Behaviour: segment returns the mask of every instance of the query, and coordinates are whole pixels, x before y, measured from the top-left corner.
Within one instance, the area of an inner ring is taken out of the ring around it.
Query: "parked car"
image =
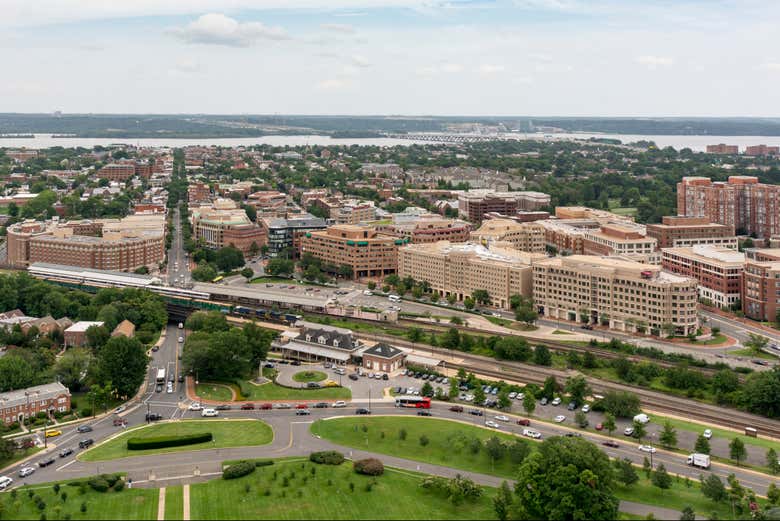
[[[586,404],[582,406],[581,411],[584,413],[588,413],[590,410],[590,405]]]
[[[711,429],[705,429],[703,433],[703,437],[707,439],[711,439],[713,434]]]
[[[184,375],[180,374],[177,379],[179,383],[185,382],[184,381]]]
[[[602,445],[612,448],[617,448],[620,446],[619,445],[616,441],[612,440],[608,440],[604,442],[603,441]]]
[[[312,408],[328,408],[329,406],[330,405],[326,402],[320,402],[313,404]]]
[[[320,384],[316,382],[307,382],[306,387],[309,388],[320,388]]]
[[[77,428],[77,432],[82,433],[90,432],[93,430],[91,426],[87,425],[81,425]]]
[[[385,381],[389,380],[389,376],[385,373],[381,375],[381,379]]]
[[[632,436],[634,432],[634,428],[632,427],[628,427],[624,429],[624,435],[627,436]]]
[[[567,410],[572,411],[573,411],[576,409],[577,405],[575,402],[569,402],[567,406]]]
[[[557,423],[561,423],[565,421],[566,417],[567,416],[561,415],[557,415],[554,419],[555,422]]]
[[[368,409],[364,408],[359,408],[354,412],[358,415],[370,415],[371,413],[372,412]]]
[[[254,403],[245,403],[241,405],[240,409],[243,410],[254,410],[255,408],[255,407]]]
[[[497,395],[499,391],[498,387],[493,387],[491,391],[491,395]]]
[[[513,391],[514,392],[510,392],[508,396],[509,399],[515,399],[517,395],[517,393]]]
[[[540,405],[545,406],[548,404],[548,399],[546,397],[542,397],[540,401]]]
[[[304,403],[300,403],[295,406],[296,409],[308,409],[308,404]]]
[[[603,423],[598,423],[595,425],[595,429],[598,431],[604,430],[603,429]]]
[[[273,408],[273,405],[270,403],[263,403],[260,407],[261,410],[269,410]]]
[[[561,401],[561,398],[559,397],[555,397],[552,402],[553,407],[554,406],[556,406],[560,405]]]
[[[276,409],[290,409],[293,407],[289,404],[287,403],[274,403],[272,407]]]
[[[23,478],[28,476],[34,473],[36,469],[33,467],[28,466],[21,468],[19,471],[19,476]]]
[[[464,410],[465,409],[461,406],[457,405],[449,407],[451,408],[448,409],[453,412],[462,413]]]
[[[420,416],[432,416],[432,413],[428,410],[424,409],[420,409],[422,410],[417,411],[417,415]]]

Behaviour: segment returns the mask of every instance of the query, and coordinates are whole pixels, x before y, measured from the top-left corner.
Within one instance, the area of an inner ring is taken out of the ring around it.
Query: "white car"
[[[485,423],[486,426],[489,427],[497,429],[500,428],[499,424],[496,422],[489,420],[488,419]]]
[[[706,439],[711,439],[713,434],[711,429],[705,429],[703,433],[703,437]]]
[[[559,397],[557,397],[553,399],[552,404],[553,406],[557,406],[560,405],[561,401],[561,398]]]
[[[567,418],[563,415],[559,415],[555,417],[554,420],[557,423],[562,423]]]
[[[524,398],[524,393],[521,392],[516,395],[516,399],[519,400],[523,400]]]
[[[632,427],[628,427],[624,429],[624,435],[627,436],[632,436],[634,432],[634,428]]]
[[[23,478],[28,476],[34,473],[36,469],[33,467],[24,467],[19,470],[19,476]]]
[[[364,290],[363,293],[366,296],[372,296],[373,294],[373,292],[369,290]]]
[[[524,436],[529,437],[535,439],[540,439],[542,434],[537,431],[530,429],[523,429],[522,433],[523,435]]]
[[[117,407],[114,412],[118,414],[125,411],[126,410],[126,406],[122,405],[118,407]]]
[[[509,418],[507,416],[503,415],[497,415],[493,417],[495,418],[493,419],[504,422],[508,422],[509,420]]]
[[[649,445],[640,445],[638,448],[640,451],[654,454],[655,452],[656,454],[656,448]]]
[[[510,392],[508,396],[509,399],[515,399],[517,395],[517,393],[516,392]]]
[[[172,382],[168,382],[167,387],[166,393],[173,393],[174,391]]]
[[[199,411],[203,408],[202,407],[200,403],[193,403],[189,405],[188,409],[191,411]]]
[[[184,338],[183,337],[179,337],[178,340],[179,343],[183,343],[184,342]]]
[[[220,414],[217,410],[210,408],[206,408],[201,411],[201,416],[204,417],[216,417]]]
[[[337,401],[333,403],[332,407],[335,408],[342,408],[346,407],[346,402],[344,401]]]
[[[590,406],[588,404],[584,404],[581,410],[584,413],[588,413],[590,410]]]
[[[10,486],[13,482],[13,479],[9,477],[5,476],[0,476],[0,490],[3,490]]]

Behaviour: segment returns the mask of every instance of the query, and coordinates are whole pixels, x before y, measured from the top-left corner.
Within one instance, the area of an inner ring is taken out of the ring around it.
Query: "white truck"
[[[650,420],[650,419],[646,414],[642,413],[635,416],[634,415],[633,421],[642,424],[647,424]]]
[[[711,460],[710,456],[706,454],[697,453],[693,453],[688,456],[687,461],[687,465],[698,467],[704,469],[709,469],[711,464]]]

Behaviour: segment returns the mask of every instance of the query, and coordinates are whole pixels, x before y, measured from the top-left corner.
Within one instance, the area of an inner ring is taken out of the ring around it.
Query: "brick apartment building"
[[[768,146],[764,144],[759,145],[747,146],[745,150],[745,155],[750,156],[757,156],[776,155],[780,155],[780,147],[776,146]]]
[[[767,238],[780,233],[780,186],[759,183],[758,178],[751,176],[730,176],[727,182],[713,182],[710,178],[698,177],[685,177],[677,186],[677,212],[679,216],[703,217],[713,222],[733,227],[737,234],[754,234],[758,237]]]
[[[550,205],[550,195],[539,192],[497,192],[492,190],[482,189],[480,190],[471,190],[458,194],[458,207],[460,215],[475,223],[482,221],[486,213],[496,212],[501,214],[512,215],[519,211],[534,211]]]
[[[733,226],[715,223],[711,223],[706,217],[664,216],[661,224],[646,224],[646,235],[656,239],[658,248],[687,247],[702,244],[706,244],[726,248],[737,249],[738,241],[735,235]]]
[[[708,301],[714,306],[725,309],[731,308],[740,302],[742,281],[745,264],[745,255],[737,250],[716,247],[709,245],[697,245],[692,247],[666,248],[662,249],[662,266],[664,270],[684,276],[696,278],[699,283],[699,298]]]
[[[65,347],[78,347],[86,345],[86,331],[91,327],[100,327],[104,325],[104,322],[100,321],[80,321],[73,324],[65,330],[63,334]]]
[[[208,184],[201,182],[196,182],[188,184],[188,203],[200,203],[209,201],[211,197],[211,192],[210,187]]]
[[[125,181],[133,177],[136,172],[136,168],[134,164],[116,163],[112,163],[104,166],[97,172],[97,177],[120,182]]]
[[[191,221],[193,229],[193,234],[196,239],[202,239],[207,247],[217,249],[227,246],[232,246],[242,251],[244,255],[248,255],[254,243],[259,249],[265,242],[265,235],[262,228],[250,221],[245,211],[237,207],[233,200],[223,199],[217,199],[212,205],[191,210]]]
[[[6,392],[0,394],[0,416],[5,425],[10,425],[16,422],[22,423],[27,418],[36,416],[40,411],[51,415],[56,412],[64,413],[70,410],[71,395],[67,387],[58,382],[47,384]]]
[[[742,285],[742,309],[746,316],[756,320],[765,321],[776,321],[780,310],[780,249],[753,250],[749,248],[746,252],[746,260]]]
[[[583,236],[583,254],[588,255],[598,255],[602,256],[619,255],[650,255],[655,252],[657,243],[656,239],[644,235],[644,227],[626,223],[611,223],[602,225],[599,229],[586,231]]]
[[[309,253],[326,263],[339,267],[345,265],[350,267],[354,278],[361,278],[365,277],[380,278],[396,273],[397,267],[397,248],[404,241],[395,237],[377,233],[375,227],[352,225],[333,225],[326,230],[309,232],[304,235],[301,242],[301,255]]]
[[[471,230],[471,224],[461,220],[443,218],[434,214],[421,216],[412,222],[403,222],[375,225],[378,232],[405,239],[405,242],[414,244],[429,243],[445,240],[452,242],[466,242],[469,238],[469,234]]]
[[[734,155],[738,154],[739,150],[737,145],[729,145],[721,143],[722,144],[710,145],[706,145],[706,152],[713,154],[721,154]]]

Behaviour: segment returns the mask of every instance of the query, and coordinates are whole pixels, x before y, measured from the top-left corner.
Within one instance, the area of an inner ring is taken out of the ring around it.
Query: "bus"
[[[217,283],[224,279],[222,275],[215,277],[212,281],[212,283]]]
[[[427,397],[413,396],[404,396],[400,397],[397,397],[395,403],[396,407],[419,408],[430,409],[431,405],[431,398]]]
[[[159,384],[164,384],[165,382],[165,376],[166,372],[164,368],[162,368],[157,370],[156,381]]]

